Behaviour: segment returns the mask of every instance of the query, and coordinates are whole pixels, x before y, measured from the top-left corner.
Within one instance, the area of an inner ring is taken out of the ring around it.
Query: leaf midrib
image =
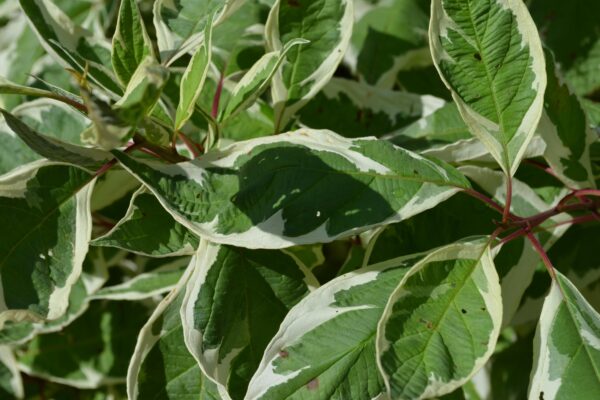
[[[500,107],[497,98],[496,90],[493,79],[491,76],[481,42],[473,17],[470,1],[467,1],[467,5],[469,16],[469,20],[474,33],[474,37],[478,48],[477,49],[481,58],[488,82],[494,107],[499,121],[499,125],[502,132],[500,143],[504,152],[503,157],[506,164],[509,170],[512,168],[509,158],[508,149],[508,145],[506,141],[505,130],[505,125],[503,115],[500,111]],[[486,22],[486,31],[489,21],[490,15],[488,12]],[[511,29],[512,27],[512,21],[511,23]],[[512,35],[511,40],[512,42]]]

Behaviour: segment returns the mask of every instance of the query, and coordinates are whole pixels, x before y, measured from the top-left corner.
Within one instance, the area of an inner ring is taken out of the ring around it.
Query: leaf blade
[[[429,33],[431,50],[435,66],[458,106],[462,116],[473,134],[483,142],[505,172],[510,175],[514,174],[535,131],[543,109],[543,97],[546,85],[546,75],[543,51],[538,33],[525,5],[519,0],[476,1],[468,2],[466,6],[459,0],[434,0],[432,4],[432,12]]]

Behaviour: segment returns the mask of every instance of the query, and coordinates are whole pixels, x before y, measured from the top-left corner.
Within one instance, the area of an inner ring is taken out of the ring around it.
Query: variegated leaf
[[[428,95],[423,96],[410,93],[383,89],[360,82],[334,77],[323,88],[299,113],[300,121],[303,125],[316,129],[331,129],[347,137],[381,136],[390,135],[419,118],[427,116],[434,112],[444,105],[444,100]]]
[[[318,283],[308,270],[303,270],[293,258],[280,251],[272,250],[251,250],[212,244],[203,240],[198,250],[194,270],[186,289],[186,294],[182,304],[182,321],[185,340],[188,348],[198,361],[204,373],[222,389],[227,389],[233,399],[241,399],[269,341],[290,309]]]
[[[445,164],[418,155],[373,138],[351,140],[340,137],[329,131],[304,130],[236,143],[220,151],[215,151],[191,162],[174,165],[163,165],[137,160],[120,152],[113,152],[121,163],[148,187],[174,218],[195,233],[216,242],[252,248],[281,248],[293,245],[332,241],[338,237],[349,236],[376,226],[402,220],[432,207],[470,185],[457,171]],[[314,203],[313,198],[319,198],[324,201]]]
[[[0,242],[0,275],[1,285],[0,310],[0,329],[6,321],[57,319],[66,312],[70,290],[79,277],[91,234],[91,217],[89,209],[93,177],[90,173],[80,168],[43,161],[38,161],[16,169],[0,178],[0,220],[2,226],[11,227]]]
[[[139,274],[123,283],[111,286],[106,286],[96,292],[91,298],[97,300],[97,299],[120,300],[139,300],[148,298],[168,292],[173,289],[182,276],[185,268],[189,263],[189,259],[185,257],[171,262],[165,265],[148,272]]]
[[[534,342],[534,366],[532,372],[529,395],[530,400],[578,399],[585,400],[595,399],[600,391],[600,316],[566,277],[557,272],[556,278],[544,303]]]
[[[163,208],[155,197],[145,189],[141,188],[132,197],[130,206],[125,215],[118,224],[107,233],[91,242],[92,245],[114,247],[153,257],[163,257],[193,254],[199,243],[199,239],[186,228],[174,220],[172,216]]]
[[[542,113],[546,78],[543,50],[537,30],[522,0],[433,0],[429,34],[431,49],[435,64],[443,80],[450,90],[465,121],[474,135],[480,139],[507,174],[514,174],[535,131]]]
[[[154,58],[153,45],[146,31],[136,0],[122,0],[120,6],[116,29],[112,41],[112,63],[115,73],[123,85],[127,86],[131,78],[138,67],[146,57],[150,55]]]
[[[24,396],[24,391],[23,384],[20,372],[18,369],[17,361],[11,348],[6,346],[0,346],[0,397],[8,399],[22,399]]]
[[[85,312],[89,306],[90,296],[99,289],[105,283],[108,278],[108,264],[102,249],[92,249],[88,254],[83,264],[81,275],[70,291],[66,312],[60,318],[49,321],[33,322],[28,321],[12,322],[7,322],[4,327],[0,332],[0,344],[20,345],[30,340],[36,335],[61,331],[65,327],[71,323]]]
[[[355,66],[358,74],[367,82],[380,88],[391,89],[397,82],[398,71],[412,69],[425,66],[431,66],[432,62],[428,49],[427,36],[427,29],[429,18],[430,0],[395,0],[393,1],[379,1],[355,22],[351,43],[351,49],[356,58],[350,65]],[[358,14],[359,5],[355,5]]]
[[[595,16],[600,13],[600,2],[585,2],[586,9],[572,7],[572,3],[559,0],[528,0],[527,4],[538,29],[543,35],[544,44],[550,48],[556,56],[557,62],[561,64],[566,78],[577,94],[582,96],[591,95],[600,89],[600,74],[598,74],[598,66],[600,62],[600,35],[597,29],[598,25]]]
[[[188,119],[192,116],[197,100],[201,93],[211,64],[212,46],[212,17],[208,17],[202,44],[196,49],[189,63],[181,80],[180,87],[180,97],[176,112],[175,123],[175,129],[180,130]]]
[[[11,1],[10,5],[5,1],[6,6],[0,11],[0,15],[7,23],[0,28],[0,107],[12,110],[14,107],[23,102],[24,96],[19,93],[12,93],[5,95],[4,78],[14,82],[15,86],[20,86],[26,84],[32,69],[37,61],[43,56],[44,51],[33,31],[28,25],[26,15],[16,6],[16,2]]]
[[[465,139],[459,140],[454,142],[420,151],[424,155],[436,158],[452,164],[475,163],[482,164],[486,164],[490,167],[494,168],[497,162],[490,153],[489,150],[478,138]],[[547,146],[543,139],[536,134],[529,143],[523,155],[523,158],[533,158],[543,156]]]
[[[265,28],[267,51],[279,51],[291,40],[299,38],[307,40],[311,43],[296,47],[286,58],[287,60],[273,78],[272,95],[276,110],[276,133],[283,129],[293,114],[298,110],[324,86],[333,75],[348,46],[352,32],[353,16],[353,1],[346,0],[283,1],[277,0],[271,9]]]
[[[589,126],[584,110],[576,94],[572,93],[569,87],[562,77],[554,61],[553,55],[548,50],[546,54],[548,85],[545,96],[545,112],[540,121],[538,129],[542,138],[547,144],[544,156],[552,169],[561,179],[566,184],[573,188],[594,188],[595,184],[590,159],[590,146],[599,138]]]
[[[113,204],[127,195],[133,192],[140,187],[139,181],[133,177],[130,173],[121,169],[112,168],[100,176],[95,186],[91,204],[91,208],[92,212],[101,210]]]
[[[289,312],[265,352],[259,367],[250,384],[246,399],[265,399],[300,398],[308,399],[329,398],[375,399],[385,391],[384,384],[376,365],[375,336],[377,325],[388,297],[401,279],[411,266],[424,260],[422,255],[392,260],[350,273],[334,279],[311,293]]]
[[[291,247],[283,250],[287,254],[294,258],[300,265],[304,266],[307,270],[311,270],[316,267],[322,264],[325,260],[325,256],[323,252],[323,245],[319,244],[313,245],[303,245]]]
[[[459,244],[438,249],[432,252],[392,259],[338,277],[313,292],[292,309],[269,345],[258,370],[250,384],[247,399],[315,398],[365,399],[386,398],[384,382],[377,367],[376,340],[377,327],[389,297],[411,268],[425,267],[442,263],[458,263],[464,252],[469,258],[469,244]],[[479,244],[478,249],[482,251],[483,247]]]
[[[154,24],[156,31],[160,57],[164,64],[170,64],[182,55],[192,50],[204,40],[203,35],[211,17],[213,25],[220,23],[240,6],[245,0],[183,0],[175,2],[171,0],[157,0],[154,4]]]
[[[230,98],[220,119],[224,121],[234,116],[254,103],[259,96],[264,92],[270,83],[273,77],[290,50],[295,46],[310,43],[303,39],[294,39],[287,43],[281,51],[276,51],[270,52],[262,56],[249,70],[233,89]]]
[[[129,360],[134,350],[136,335],[148,317],[148,309],[138,302],[106,302],[94,301],[84,314],[60,332],[40,335],[33,339],[19,355],[19,368],[29,375],[78,388],[93,389],[102,385],[124,383]]]
[[[87,68],[89,78],[96,84],[115,94],[121,94],[122,90],[116,81],[110,69],[111,62],[110,49],[110,44],[102,39],[92,36],[90,32],[77,25],[58,7],[50,0],[19,0],[21,7],[26,14],[32,28],[36,33],[43,47],[61,63],[81,73]]]
[[[116,111],[112,109],[111,105],[83,87],[82,89],[82,97],[88,111],[88,118],[92,121],[92,125],[82,133],[81,140],[85,143],[109,150],[123,145],[132,134],[133,127],[123,120]]]
[[[162,90],[165,85],[169,75],[169,70],[156,62],[152,56],[148,56],[141,61],[131,77],[122,98],[114,105],[114,109],[122,119],[133,126],[137,126],[141,122],[143,118],[150,114],[156,105],[160,97]]]
[[[502,304],[499,281],[487,242],[483,241],[452,245],[436,252],[437,257],[418,264],[405,274],[387,303],[377,329],[377,350],[378,362],[389,394],[394,398],[422,399],[447,394],[466,383],[487,361],[494,350],[502,322]]]
[[[13,132],[18,135],[21,140],[27,144],[27,146],[40,155],[54,161],[67,163],[89,168],[97,168],[111,158],[110,153],[97,149],[91,149],[61,141],[52,137],[43,135],[35,131],[10,113],[0,108],[0,112]]]
[[[191,262],[177,284],[172,290],[160,303],[139,333],[135,350],[130,362],[127,375],[127,393],[130,400],[154,398],[181,399],[221,400],[216,385],[204,376],[197,362],[189,352],[184,342],[183,331],[180,315],[180,309],[185,292],[185,286],[196,264],[193,258]]]
[[[404,147],[421,149],[445,144],[454,143],[460,140],[472,138],[470,132],[462,118],[455,103],[450,102],[428,114],[424,113],[423,117],[402,129],[382,138],[392,141],[391,142]]]

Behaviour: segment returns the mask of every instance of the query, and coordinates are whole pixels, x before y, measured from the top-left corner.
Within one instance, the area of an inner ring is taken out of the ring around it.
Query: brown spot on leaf
[[[287,4],[291,7],[300,7],[300,5],[299,0],[287,0]]]
[[[315,378],[308,382],[306,386],[308,390],[315,390],[318,388],[319,384],[319,382],[317,378]]]
[[[467,312],[467,310],[465,309],[461,309],[462,314],[466,314]]]
[[[422,318],[421,317],[420,322],[423,323],[427,328],[428,329],[433,329],[434,327],[433,323]]]
[[[289,354],[287,351],[283,350],[282,349],[279,353],[279,355],[280,357],[285,359],[286,358],[290,355]]]

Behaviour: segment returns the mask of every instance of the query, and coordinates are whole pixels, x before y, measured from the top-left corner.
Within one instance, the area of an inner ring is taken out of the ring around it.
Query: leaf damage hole
[[[480,53],[476,53],[475,52],[474,57],[477,61],[482,61],[482,58]]]
[[[462,314],[467,314],[467,310],[463,308],[464,309],[461,309]]]
[[[544,392],[542,392],[544,391],[540,392],[539,396],[539,400],[544,400]]]

